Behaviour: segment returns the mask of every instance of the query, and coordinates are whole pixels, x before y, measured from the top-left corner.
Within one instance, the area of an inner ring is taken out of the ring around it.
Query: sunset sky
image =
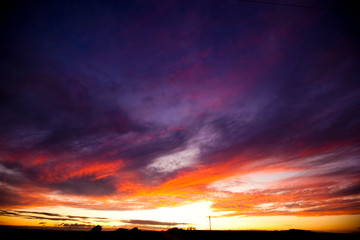
[[[199,229],[208,229],[210,215],[213,229],[247,229],[278,230],[296,228],[322,231],[351,232],[360,230],[360,31],[355,22],[360,20],[351,8],[336,1],[285,1],[293,6],[234,0],[84,1],[17,1],[1,6],[0,75],[0,225],[43,226],[76,228],[99,224],[105,228],[136,227],[143,229],[159,229],[193,226]]]

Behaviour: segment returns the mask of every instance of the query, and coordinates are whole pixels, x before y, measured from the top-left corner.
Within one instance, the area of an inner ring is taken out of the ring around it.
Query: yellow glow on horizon
[[[298,229],[315,231],[336,232],[358,232],[358,227],[360,220],[360,215],[338,215],[334,216],[315,216],[317,217],[303,216],[300,217],[296,216],[265,216],[243,217],[212,218],[212,225],[213,229],[248,230],[279,230]]]
[[[108,218],[103,222],[89,219],[91,225],[95,225],[99,224],[105,228],[124,227],[129,227],[125,220],[147,220],[174,223],[185,223],[177,226],[173,225],[162,225],[163,228],[195,226],[198,230],[205,230],[209,229],[209,221],[208,216],[212,216],[211,220],[212,230],[278,230],[299,229],[316,231],[339,232],[356,232],[360,221],[360,215],[313,216],[277,216],[227,217],[223,216],[226,212],[217,212],[211,209],[212,201],[201,201],[176,207],[163,207],[155,209],[151,209],[127,211],[114,211],[94,210],[61,206],[55,207],[38,207],[26,209],[17,209],[23,211],[55,213],[60,214],[65,216],[70,215],[82,216],[92,218]],[[7,225],[40,226],[39,222],[46,222],[43,226],[57,226],[65,221],[57,221],[33,219],[29,219],[19,216],[12,217],[10,216],[0,216],[0,224]],[[138,228],[151,229],[151,226],[137,225]],[[64,223],[76,223],[76,221],[67,221]]]

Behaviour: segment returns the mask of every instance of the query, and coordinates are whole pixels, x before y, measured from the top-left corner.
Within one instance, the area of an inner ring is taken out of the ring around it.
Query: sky
[[[151,1],[65,1],[13,1],[3,4],[1,15],[0,94],[0,225],[10,225],[84,228],[98,224],[105,228],[136,227],[143,229],[160,229],[193,226],[199,229],[209,229],[209,215],[213,229],[247,229],[278,230],[295,228],[322,231],[354,232],[360,229],[360,39],[359,28],[355,23],[358,19],[351,6],[334,1],[289,1],[293,6],[234,0],[214,1],[173,0]]]

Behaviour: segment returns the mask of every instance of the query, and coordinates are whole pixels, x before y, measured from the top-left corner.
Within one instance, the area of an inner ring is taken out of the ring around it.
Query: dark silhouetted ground
[[[172,230],[168,231],[128,231],[124,230],[116,231],[104,231],[100,232],[88,231],[71,231],[49,230],[19,229],[4,227],[0,227],[0,232],[1,236],[6,236],[6,238],[23,239],[62,239],[66,240],[75,239],[82,239],[86,240],[90,239],[113,240],[131,239],[168,240],[213,240],[217,239],[226,240],[242,240],[246,239],[275,240],[295,240],[299,239],[304,240],[354,240],[360,239],[358,234],[328,233],[323,233],[299,230],[279,231],[204,231],[200,230],[196,231]]]

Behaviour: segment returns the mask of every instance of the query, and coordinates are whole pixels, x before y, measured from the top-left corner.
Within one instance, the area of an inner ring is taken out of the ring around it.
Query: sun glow
[[[0,216],[0,224],[12,225],[33,226],[61,227],[66,226],[81,226],[82,224],[89,227],[99,224],[109,230],[121,227],[128,228],[137,227],[141,229],[167,229],[175,226],[181,228],[189,226],[193,226],[200,230],[205,230],[209,229],[209,221],[208,216],[211,216],[212,230],[285,230],[294,228],[299,229],[305,229],[315,231],[342,232],[349,232],[349,229],[357,229],[357,224],[360,220],[360,215],[348,215],[326,216],[307,217],[287,216],[255,216],[251,217],[241,216],[227,216],[228,212],[220,212],[214,211],[211,207],[212,201],[201,201],[177,207],[163,207],[155,209],[151,209],[127,211],[113,211],[93,210],[78,208],[60,206],[56,207],[38,207],[25,209],[15,209],[14,211],[24,212],[29,213],[21,216]],[[69,217],[73,216],[75,218],[67,221],[57,220],[41,220],[29,214],[43,213]],[[86,220],[79,224],[78,219]],[[128,224],[133,220],[134,224]]]

